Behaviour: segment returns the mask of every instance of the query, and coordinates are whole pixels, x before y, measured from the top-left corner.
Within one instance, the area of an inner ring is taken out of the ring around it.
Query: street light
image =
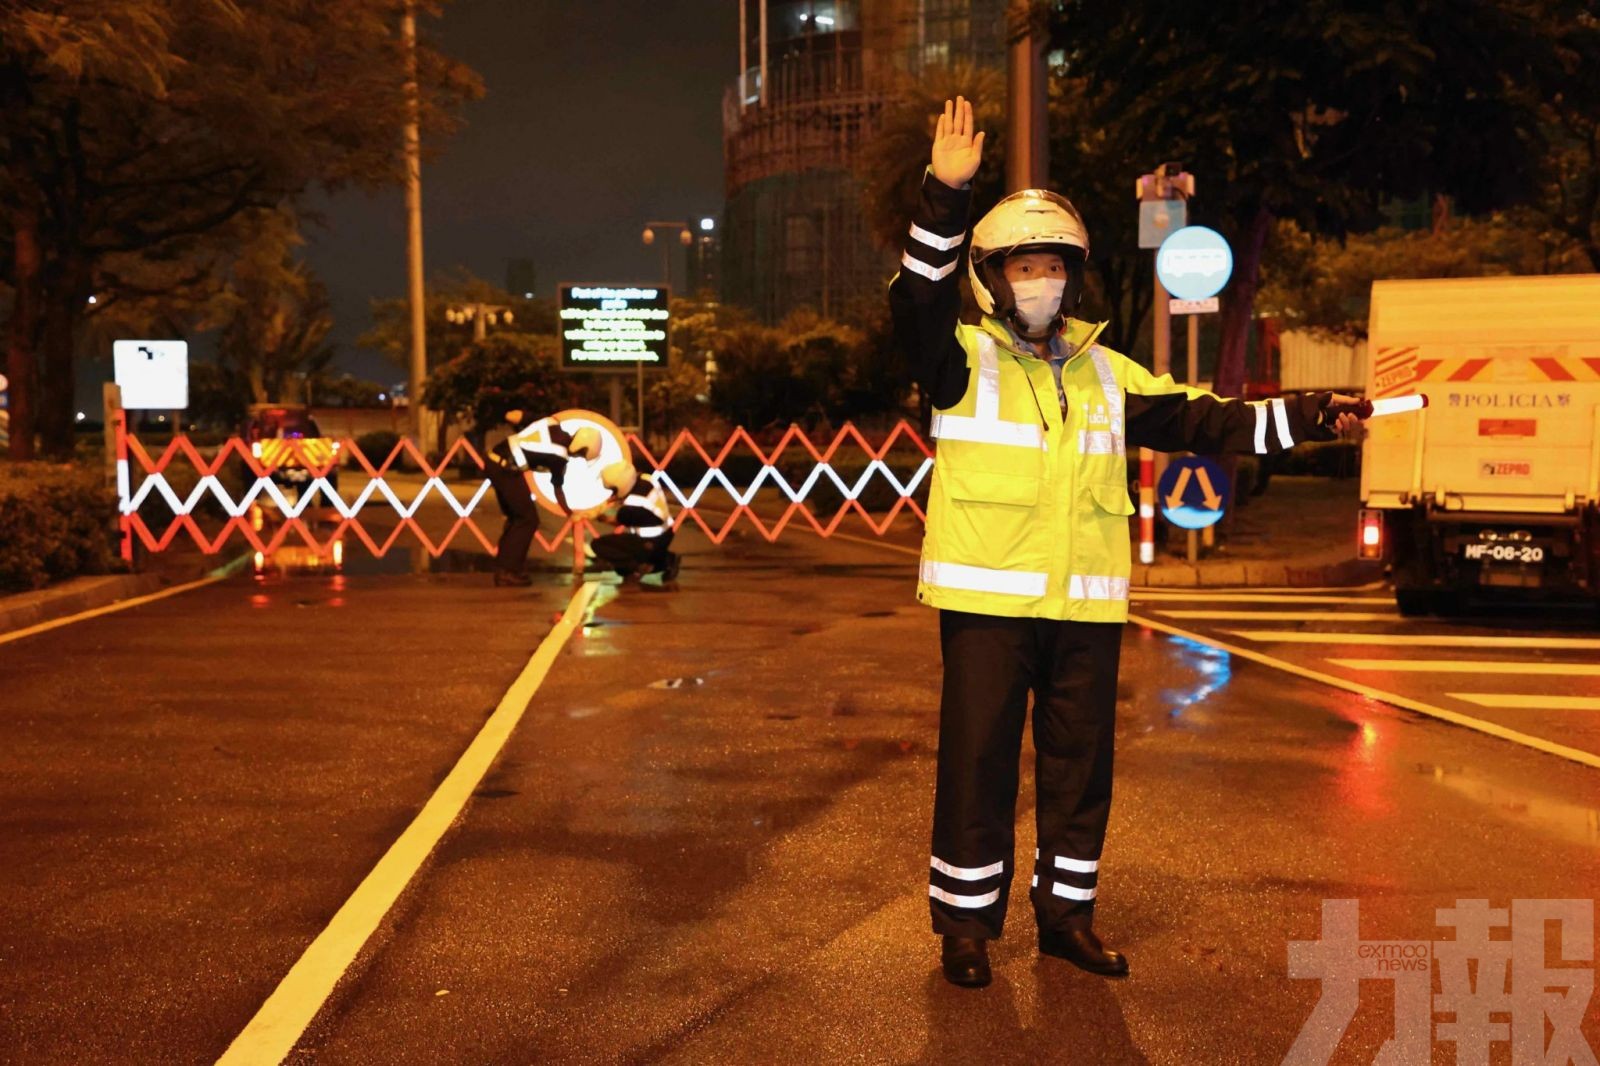
[[[454,325],[464,325],[471,321],[474,331],[474,342],[481,342],[486,339],[487,327],[502,324],[510,325],[513,321],[512,311],[507,307],[479,302],[469,304],[452,306],[446,308],[446,321]]]

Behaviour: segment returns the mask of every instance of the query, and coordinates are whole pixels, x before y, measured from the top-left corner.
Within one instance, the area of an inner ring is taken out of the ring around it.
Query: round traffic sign
[[[1185,300],[1202,300],[1214,296],[1225,286],[1231,275],[1233,259],[1229,244],[1219,233],[1205,226],[1187,226],[1174,232],[1163,241],[1156,255],[1156,271],[1161,284],[1172,297]]]
[[[552,473],[541,469],[532,472],[531,477],[535,498],[548,510],[564,515],[569,513],[581,518],[591,518],[599,514],[612,501],[613,493],[602,481],[601,472],[611,464],[631,460],[630,448],[621,430],[605,416],[584,409],[567,409],[552,416],[561,428],[574,435],[584,427],[599,431],[600,453],[593,461],[577,455],[568,460],[561,472],[563,493],[571,509],[570,513],[558,504]]]
[[[1212,460],[1196,456],[1188,456],[1172,460],[1157,486],[1157,495],[1163,514],[1170,523],[1183,529],[1202,529],[1218,522],[1225,511],[1231,495],[1231,484],[1221,466]]]

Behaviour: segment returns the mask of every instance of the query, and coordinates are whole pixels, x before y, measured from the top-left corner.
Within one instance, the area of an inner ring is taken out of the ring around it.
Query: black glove
[[[1330,424],[1336,420],[1343,407],[1331,407],[1333,392],[1322,392],[1301,395],[1290,407],[1293,435],[1298,443],[1312,441],[1325,442],[1337,439],[1338,434]]]

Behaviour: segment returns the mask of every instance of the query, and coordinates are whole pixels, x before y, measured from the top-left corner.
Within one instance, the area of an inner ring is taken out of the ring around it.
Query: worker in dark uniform
[[[680,555],[669,551],[674,536],[671,513],[664,491],[652,475],[639,473],[629,462],[608,465],[602,472],[602,481],[618,501],[615,531],[594,539],[592,548],[597,561],[621,575],[625,583],[636,583],[647,574],[660,573],[663,587],[674,588],[680,565]]]
[[[539,507],[532,494],[528,476],[533,469],[551,470],[558,503],[566,510],[561,477],[570,456],[573,437],[551,418],[531,419],[523,409],[515,408],[505,412],[504,421],[511,433],[488,449],[484,470],[506,521],[498,541],[493,583],[499,587],[526,587],[533,581],[526,571],[527,557],[539,523]]]
[[[1041,188],[1009,194],[969,230],[970,181],[978,168],[983,138],[973,127],[971,104],[958,98],[938,120],[932,158],[890,301],[898,344],[932,406],[936,454],[919,575],[918,600],[938,609],[944,669],[929,882],[930,911],[946,979],[973,988],[990,982],[987,941],[1001,935],[1014,868],[1013,839],[1021,739],[1032,693],[1038,850],[1028,872],[1041,952],[1105,977],[1126,975],[1127,959],[1101,942],[1092,926],[1111,794],[1118,665],[1131,571],[1127,451],[1142,446],[1165,451],[1277,453],[1301,441],[1331,439],[1356,421],[1331,406],[1353,401],[1327,394],[1249,404],[1180,385],[1095,342],[1105,325],[1075,319],[1090,243],[1082,218],[1065,198]],[[961,324],[960,265],[964,248],[981,323]]]

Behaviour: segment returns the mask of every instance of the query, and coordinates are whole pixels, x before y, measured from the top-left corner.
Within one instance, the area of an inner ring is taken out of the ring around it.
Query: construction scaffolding
[[[836,317],[881,285],[893,270],[894,250],[876,245],[865,222],[856,167],[883,108],[906,77],[915,77],[928,67],[956,62],[1003,63],[1005,0],[742,0],[740,73],[723,98],[727,206],[723,229],[724,297],[772,323],[802,306]]]

